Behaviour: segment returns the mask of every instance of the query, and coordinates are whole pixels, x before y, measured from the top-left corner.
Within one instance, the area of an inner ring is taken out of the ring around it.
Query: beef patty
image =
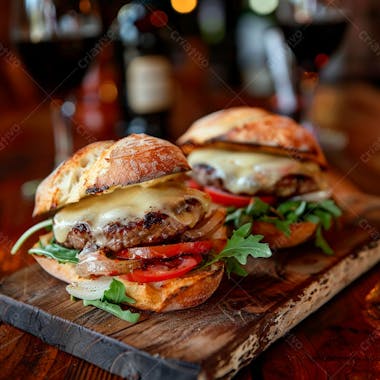
[[[313,178],[303,175],[296,175],[292,174],[283,177],[271,187],[267,189],[259,191],[256,195],[272,195],[281,198],[290,197],[319,190],[318,185]],[[218,176],[216,171],[212,166],[205,164],[195,164],[192,169],[192,176],[201,186],[211,186],[226,191],[224,187],[223,179]]]
[[[141,218],[129,221],[117,221],[103,226],[101,230],[96,230],[92,229],[90,223],[82,221],[75,225],[69,232],[64,242],[60,244],[66,247],[80,250],[84,248],[86,244],[94,244],[99,247],[113,251],[117,251],[125,248],[143,245],[155,244],[174,240],[199,221],[205,216],[205,212],[200,202],[194,198],[187,198],[175,206],[174,214],[178,217],[170,216],[160,211],[153,210],[145,214],[144,218]],[[185,222],[186,218],[186,214],[191,214],[192,226]]]

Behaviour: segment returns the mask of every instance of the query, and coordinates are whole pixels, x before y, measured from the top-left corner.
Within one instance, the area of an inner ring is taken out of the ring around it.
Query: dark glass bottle
[[[224,87],[229,86],[237,90],[241,85],[241,80],[237,62],[236,35],[237,20],[241,9],[241,4],[242,0],[227,1],[223,0],[200,0],[198,8],[198,16],[201,35],[205,43],[208,44],[210,53],[210,63],[212,70],[211,80],[217,85]]]
[[[168,126],[169,112],[172,106],[173,99],[172,76],[172,66],[169,58],[168,44],[165,35],[167,31],[166,25],[168,18],[167,13],[158,7],[159,2],[150,0],[143,3],[133,1],[125,5],[119,10],[117,18],[119,26],[119,39],[116,49],[122,73],[121,77],[122,87],[121,96],[123,119],[119,127],[120,133],[124,136],[133,133],[144,133],[158,137],[168,138]]]

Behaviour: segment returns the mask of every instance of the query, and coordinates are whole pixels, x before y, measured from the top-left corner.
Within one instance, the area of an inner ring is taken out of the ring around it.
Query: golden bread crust
[[[35,199],[35,204],[33,216],[35,216],[59,207],[59,206],[69,202],[69,198],[79,200],[80,189],[79,189],[82,176],[89,170],[99,157],[104,150],[112,146],[113,141],[103,141],[90,144],[77,151],[73,156],[60,165],[47,177],[40,183],[37,189]]]
[[[190,170],[189,164],[180,149],[167,141],[142,134],[134,134],[117,141],[103,141],[90,144],[78,151],[70,158],[53,171],[38,187],[33,215],[39,215],[54,210],[70,203],[74,203],[91,194],[100,194],[106,192],[110,192],[119,187],[123,187]]]
[[[268,243],[270,247],[274,249],[294,247],[308,240],[315,232],[318,225],[310,222],[306,222],[294,223],[290,225],[290,235],[286,236],[283,232],[277,229],[274,224],[260,221],[253,222],[252,230],[254,234],[264,235],[263,241]]]
[[[44,256],[37,255],[33,255],[34,258],[41,267],[48,273],[52,276],[58,279],[67,283],[80,281],[80,277],[76,274],[75,269],[76,264],[72,263],[60,263],[57,261]]]
[[[201,145],[215,138],[228,132],[232,129],[245,125],[247,123],[259,120],[270,113],[263,109],[250,107],[234,107],[218,111],[205,116],[195,121],[185,133],[185,134],[180,137],[177,142],[180,145],[185,145],[191,142],[197,145]]]
[[[124,283],[127,290],[127,294],[136,300],[134,307],[144,310],[150,310],[158,312],[164,312],[189,308],[194,307],[203,303],[213,294],[218,287],[223,276],[224,266],[222,262],[219,262],[206,269],[199,269],[189,273],[181,277],[155,283],[139,283],[127,281],[121,276],[115,277],[119,280]]]
[[[136,303],[132,306],[138,309],[158,312],[162,312],[185,309],[199,305],[206,301],[215,291],[219,285],[223,275],[224,269],[223,262],[219,262],[206,269],[199,269],[191,272],[181,277],[164,281],[152,283],[140,283],[128,281],[122,276],[115,276],[114,278],[120,281],[125,285],[127,295],[136,300]],[[77,276],[75,270],[75,264],[69,263],[64,263],[60,264],[56,260],[41,256],[33,255],[36,260],[47,273],[67,283],[71,283],[85,280]]]
[[[296,159],[314,161],[322,167],[326,166],[326,160],[318,143],[313,135],[306,129],[288,117],[277,115],[257,108],[239,107],[220,111],[197,120],[182,137],[178,138],[178,143],[186,154],[200,147],[215,147],[257,151],[290,156]],[[251,111],[251,119],[249,116]]]

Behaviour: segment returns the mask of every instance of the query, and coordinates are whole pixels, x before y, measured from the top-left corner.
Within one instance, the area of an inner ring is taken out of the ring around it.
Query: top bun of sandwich
[[[53,171],[39,186],[37,190],[33,217],[62,207],[68,204],[77,202],[83,198],[95,194],[110,193],[116,189],[160,178],[166,176],[181,173],[190,170],[189,164],[180,149],[167,141],[142,134],[134,134],[118,141],[104,141],[96,142],[86,146],[77,152]]]
[[[318,143],[312,134],[306,129],[288,117],[273,114],[260,108],[246,107],[235,107],[216,112],[199,119],[190,126],[186,133],[179,138],[178,142],[185,154],[189,154],[195,149],[202,147],[211,147],[241,150],[248,150],[283,155],[290,155],[298,159],[312,161],[323,167],[327,165],[326,160]]]

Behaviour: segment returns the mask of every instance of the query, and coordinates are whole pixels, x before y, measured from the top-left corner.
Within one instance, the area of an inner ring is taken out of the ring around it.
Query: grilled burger
[[[193,186],[205,189],[215,203],[228,207],[228,215],[226,221],[236,227],[247,221],[253,221],[253,232],[263,235],[272,248],[282,248],[295,246],[309,239],[312,235],[316,235],[316,244],[326,252],[331,254],[331,249],[323,237],[322,230],[330,227],[332,220],[340,215],[340,211],[331,199],[331,191],[325,177],[326,160],[314,136],[307,130],[289,118],[274,114],[258,108],[244,107],[236,107],[213,113],[196,121],[182,137],[178,140],[178,144],[187,155],[192,168]]]
[[[67,289],[75,297],[84,299],[88,304],[115,311],[114,304],[133,302],[134,307],[145,310],[164,311],[188,308],[200,304],[210,297],[220,283],[224,268],[223,261],[214,262],[206,267],[201,265],[209,255],[214,255],[224,247],[226,239],[224,223],[225,209],[212,205],[208,195],[198,190],[184,186],[184,175],[190,168],[185,157],[178,147],[166,141],[145,135],[132,135],[117,141],[104,141],[90,144],[77,152],[48,176],[37,188],[34,216],[50,213],[54,214],[53,218],[34,227],[13,248],[14,253],[27,237],[39,228],[51,225],[52,231],[42,237],[30,252],[41,266],[50,274],[70,284]],[[122,288],[122,297],[118,291]],[[121,309],[116,313],[124,313]]]

